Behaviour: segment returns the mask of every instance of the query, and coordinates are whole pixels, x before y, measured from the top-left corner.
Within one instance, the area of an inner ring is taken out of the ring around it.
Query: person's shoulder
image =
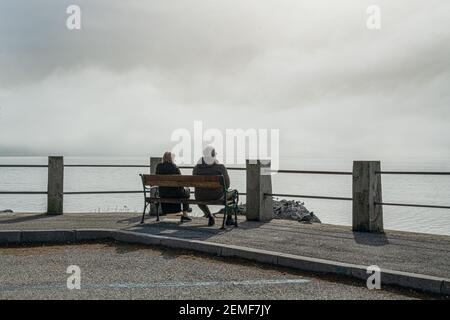
[[[169,167],[170,169],[169,170],[174,173],[176,173],[180,171],[178,167],[175,163],[170,163],[170,167]]]
[[[227,170],[225,165],[220,163],[216,163],[215,166],[216,164],[216,168],[222,171],[226,171]]]
[[[179,167],[174,163],[172,161],[170,164],[169,162],[170,167],[177,168]]]

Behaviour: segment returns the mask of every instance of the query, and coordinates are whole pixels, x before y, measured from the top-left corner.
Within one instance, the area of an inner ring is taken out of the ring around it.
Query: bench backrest
[[[223,176],[215,175],[217,176],[210,176],[188,175],[157,175],[141,174],[142,181],[145,186],[154,187],[152,186],[165,187],[191,187],[200,188],[219,189],[223,189],[224,185],[223,180]]]

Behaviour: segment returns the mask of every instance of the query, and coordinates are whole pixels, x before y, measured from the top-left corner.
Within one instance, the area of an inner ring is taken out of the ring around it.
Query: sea
[[[382,192],[383,202],[423,204],[450,206],[450,175],[382,175]],[[149,173],[149,168],[71,167],[65,167],[64,188],[65,192],[85,191],[142,191],[139,173]],[[273,193],[346,197],[352,197],[352,176],[342,175],[293,174],[277,173],[272,176]],[[450,235],[450,210],[442,209],[384,206],[384,229],[418,232],[445,235]],[[64,195],[64,212],[82,213],[125,212],[140,214],[143,208],[143,197],[141,192],[134,194],[110,194]],[[0,167],[0,191],[47,191],[47,168],[20,168]],[[352,221],[351,201],[308,199],[294,199],[304,203],[308,211],[313,211],[323,223],[350,226]],[[352,171],[352,159],[307,159],[291,157],[280,158],[280,169],[305,170]],[[10,209],[16,212],[46,212],[46,195],[0,195],[0,211]],[[404,161],[381,161],[383,171],[450,171],[450,160],[421,160],[415,159]],[[149,157],[64,157],[65,164],[91,164],[149,165]],[[47,157],[0,157],[0,164],[47,164]],[[231,187],[246,192],[245,171],[230,171]],[[183,168],[182,174],[191,174],[192,170]],[[194,206],[193,215],[200,215],[198,208]],[[245,196],[241,196],[239,200],[245,204]]]

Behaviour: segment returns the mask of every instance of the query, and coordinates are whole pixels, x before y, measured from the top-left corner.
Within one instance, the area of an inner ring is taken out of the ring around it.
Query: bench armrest
[[[150,197],[153,194],[154,195],[158,193],[158,187],[156,186],[150,187],[144,186],[144,196],[147,197],[147,193]]]

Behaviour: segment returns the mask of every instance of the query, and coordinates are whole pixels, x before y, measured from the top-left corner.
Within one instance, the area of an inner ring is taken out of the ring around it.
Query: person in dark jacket
[[[216,154],[215,149],[211,147],[206,147],[203,152],[203,157],[198,162],[193,171],[193,175],[223,175],[226,189],[228,190],[230,183],[230,179],[226,168],[223,164],[219,164],[216,158]],[[218,200],[223,199],[223,191],[219,189],[195,188],[195,198],[200,201],[209,200]],[[214,216],[211,213],[207,205],[198,204],[199,208],[203,211],[204,215],[208,218],[208,225],[211,226],[215,224]],[[233,225],[234,221],[231,213],[229,213],[226,220],[226,225]],[[227,198],[231,198],[233,192],[232,190],[227,192]]]
[[[174,155],[170,152],[165,152],[163,156],[163,162],[158,164],[156,168],[156,174],[161,175],[181,175],[181,172],[174,162]],[[190,192],[189,188],[177,187],[158,187],[160,198],[184,198],[189,199],[190,195]],[[172,213],[177,213],[181,211],[181,205],[178,203],[161,203],[163,214]],[[189,203],[182,203],[182,211],[181,222],[186,222],[192,220],[188,215],[189,207]]]

